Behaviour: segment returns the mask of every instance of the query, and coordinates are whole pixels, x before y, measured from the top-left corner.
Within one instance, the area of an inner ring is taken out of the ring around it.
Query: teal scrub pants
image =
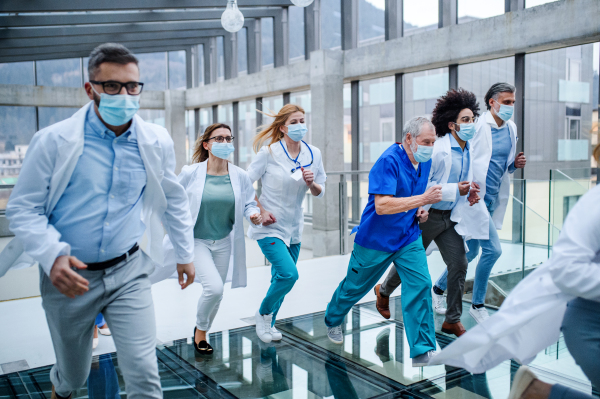
[[[289,248],[280,238],[267,237],[257,241],[264,255],[271,264],[271,284],[267,293],[260,307],[259,311],[261,315],[273,314],[272,325],[275,324],[277,314],[287,293],[291,290],[298,278],[298,271],[296,265],[300,250],[301,244],[291,244]]]
[[[325,324],[329,327],[338,326],[342,324],[346,315],[361,298],[374,287],[377,282],[386,271],[389,265],[393,262],[402,282],[401,288],[402,308],[405,330],[410,349],[410,357],[413,358],[436,348],[435,333],[432,305],[431,289],[432,285],[421,236],[416,241],[393,253],[374,250],[363,247],[355,243],[349,264],[346,278],[340,283],[328,305],[325,316]]]

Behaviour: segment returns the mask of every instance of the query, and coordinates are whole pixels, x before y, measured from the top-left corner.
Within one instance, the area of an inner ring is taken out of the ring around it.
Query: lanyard
[[[311,155],[311,163],[303,166],[298,161],[299,155],[300,157],[301,149],[300,151],[295,159],[292,159],[283,145],[281,141],[280,142],[280,146],[281,144],[282,148],[289,159],[296,165],[299,165],[294,168],[290,170],[293,174],[297,169],[304,168],[305,168],[312,165],[314,160],[313,154],[312,151],[308,145],[302,140],[301,139],[302,144],[303,142],[309,150]]]

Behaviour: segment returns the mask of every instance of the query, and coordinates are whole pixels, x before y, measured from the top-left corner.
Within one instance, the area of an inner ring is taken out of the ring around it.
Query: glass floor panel
[[[390,302],[393,319],[385,320],[377,312],[373,302],[355,306],[347,317],[345,324],[345,341],[343,345],[332,344],[327,337],[322,312],[278,321],[277,326],[285,335],[281,342],[264,344],[256,336],[254,326],[210,334],[209,339],[216,352],[211,356],[195,357],[191,337],[156,347],[164,398],[209,398],[332,399],[366,399],[419,398],[454,399],[507,398],[513,378],[519,365],[509,360],[484,374],[472,375],[464,370],[446,366],[416,368],[412,367],[402,321],[399,297]],[[593,390],[570,356],[562,341],[538,356],[531,366],[544,381],[559,383],[589,393]],[[94,357],[89,377],[85,386],[73,393],[73,398],[99,398],[114,399],[126,397],[124,381],[115,353]],[[37,399],[50,398],[51,385],[48,375],[52,367],[48,366],[0,376],[0,398]],[[452,342],[453,336],[436,333],[438,349]],[[468,329],[475,324],[468,321],[468,303],[462,321]],[[436,327],[440,327],[444,319],[436,315]]]

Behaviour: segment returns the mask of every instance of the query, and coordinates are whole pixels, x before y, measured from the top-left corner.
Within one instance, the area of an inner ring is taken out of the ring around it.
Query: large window
[[[166,90],[167,74],[167,61],[166,53],[161,52],[159,53],[153,53],[135,54],[139,61],[140,77],[140,81],[144,83],[144,90],[147,91],[149,90],[160,91]]]
[[[515,66],[514,61],[514,57],[507,57],[488,61],[459,65],[458,72],[458,86],[470,91],[476,95],[480,108],[480,113],[482,113],[487,109],[484,99],[486,93],[493,84],[500,82],[506,82],[514,85],[515,81],[514,76]]]
[[[224,105],[219,105],[217,108],[217,114],[218,120],[213,122],[214,123],[223,123],[228,125],[232,128],[233,114],[233,109],[232,104],[226,104]]]
[[[349,83],[344,84],[343,93],[344,121],[343,131],[344,159],[344,170],[351,170],[352,154],[352,139],[351,106],[351,84]]]
[[[169,89],[174,90],[184,90],[187,88],[186,73],[186,52],[183,50],[179,51],[174,51],[168,52],[169,80]]]
[[[38,107],[38,129],[43,129],[49,126],[61,121],[69,118],[79,110],[79,108],[52,107],[51,107]]]
[[[36,131],[36,107],[0,106],[0,119],[2,122],[0,125],[0,184],[15,184],[18,176],[30,141]]]
[[[280,94],[279,96],[264,97],[262,101],[262,109],[266,114],[270,114],[274,115],[278,113],[283,106],[283,98]],[[262,119],[263,125],[268,125],[275,119],[267,115],[263,115]]]
[[[28,62],[4,63],[0,63],[0,84],[35,85],[34,68],[34,63],[30,61]]]
[[[347,1],[345,0],[321,0],[321,47],[324,49],[334,49],[341,48],[341,1]]]
[[[437,99],[448,91],[449,87],[449,77],[448,68],[437,69],[410,73],[403,75],[404,105],[403,109],[404,113],[404,123],[416,116],[425,116],[430,117],[435,106]]]
[[[195,110],[185,110],[186,134],[186,161],[189,165],[192,161],[197,136],[197,132],[195,124]]]
[[[408,36],[428,30],[437,29],[439,17],[438,12],[438,0],[403,0],[404,30],[404,36]]]
[[[42,86],[82,87],[82,61],[79,57],[72,59],[62,59],[54,60],[36,61],[37,85]]]
[[[304,24],[304,7],[291,6],[288,8],[289,34],[289,62],[291,63],[301,61],[305,59],[305,47]]]
[[[594,86],[598,86],[598,43],[594,43],[526,55],[525,127],[524,144],[528,154],[528,163],[524,176],[530,179],[547,179],[549,169],[559,169],[568,174],[567,170],[587,168],[591,166],[590,148],[593,142],[593,128],[597,112],[597,93],[594,97]]]
[[[480,19],[491,17],[504,14],[505,10],[505,0],[487,0],[483,1],[479,0],[458,0],[458,23],[465,23]]]
[[[312,136],[311,111],[311,95],[310,90],[306,91],[291,93],[290,98],[290,103],[299,105],[304,109],[305,113],[305,121],[308,131],[304,140],[309,143],[312,143]]]
[[[244,27],[237,32],[237,47],[238,69],[238,75],[242,76],[247,74],[248,67],[247,46],[247,39],[248,29]]]
[[[525,7],[528,8],[533,7],[544,4],[558,1],[560,0],[525,0]]]
[[[159,109],[140,109],[137,114],[145,121],[151,123],[157,124],[165,128],[165,110]]]
[[[358,45],[362,46],[384,41],[385,39],[385,1],[359,0],[359,20]]]
[[[274,35],[273,18],[261,18],[261,43],[262,69],[270,69],[274,67]]]
[[[236,141],[235,145],[239,148],[239,167],[246,169],[248,167],[255,155],[255,154],[252,148],[252,141],[256,133],[256,105],[255,100],[251,100],[247,101],[243,101],[239,103],[239,129],[236,133]]]
[[[217,63],[217,82],[223,81],[224,79],[225,64],[224,57],[224,36],[217,36],[216,41]]]

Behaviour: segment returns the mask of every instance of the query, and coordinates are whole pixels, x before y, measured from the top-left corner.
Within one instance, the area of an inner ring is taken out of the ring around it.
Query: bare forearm
[[[261,203],[260,202],[256,194],[255,196],[255,200],[257,204],[257,206],[260,210],[262,212],[265,210]]]
[[[313,196],[317,196],[321,194],[322,190],[322,187],[318,184],[313,182],[313,183],[310,188],[310,191]]]
[[[379,215],[397,214],[399,213],[406,212],[424,205],[423,197],[419,195],[419,196],[406,197],[398,198],[387,196],[380,198],[375,202],[376,212]]]

